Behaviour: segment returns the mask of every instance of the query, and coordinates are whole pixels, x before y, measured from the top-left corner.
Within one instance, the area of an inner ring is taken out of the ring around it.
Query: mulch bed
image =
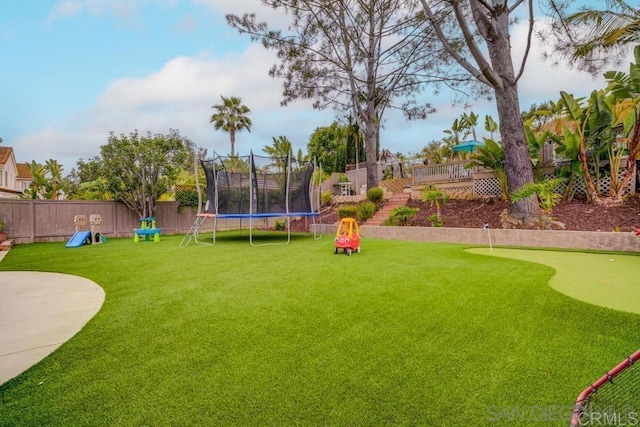
[[[640,196],[636,195],[627,198],[623,206],[609,208],[595,205],[583,200],[562,201],[552,212],[552,218],[564,224],[566,230],[579,231],[611,231],[630,232],[640,225]],[[482,228],[485,222],[489,223],[490,228],[501,228],[500,214],[508,207],[508,202],[498,201],[468,200],[450,200],[440,206],[445,227],[462,228]],[[406,206],[420,208],[411,222],[411,226],[431,227],[429,216],[435,213],[435,208],[428,203],[410,199]],[[323,209],[321,213],[323,224],[335,224],[338,220],[336,210],[337,206]],[[308,231],[308,226],[305,227],[304,221],[293,221],[292,226],[292,231]]]

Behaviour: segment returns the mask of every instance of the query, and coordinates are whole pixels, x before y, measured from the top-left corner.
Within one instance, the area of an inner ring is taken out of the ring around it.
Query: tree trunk
[[[504,148],[505,164],[509,194],[528,183],[533,183],[533,170],[528,152],[518,98],[517,86],[511,54],[508,14],[505,13],[495,18],[487,38],[487,46],[493,70],[500,78],[499,84],[494,85],[494,89],[499,120],[499,126]],[[529,221],[537,219],[539,215],[539,210],[536,195],[511,203],[509,213],[513,218],[523,221]]]
[[[500,131],[503,141],[505,160],[505,168],[509,194],[528,183],[533,182],[533,172],[524,135],[524,129],[521,117],[517,95],[517,90],[514,86],[495,91],[497,108],[500,124]],[[510,204],[510,215],[518,220],[527,221],[538,218],[538,205],[535,194],[528,198],[517,201]]]
[[[369,17],[368,55],[367,64],[367,81],[366,106],[365,117],[366,121],[365,136],[365,154],[367,174],[367,190],[368,190],[378,185],[377,148],[378,139],[377,134],[378,127],[376,122],[377,114],[377,110],[376,93],[377,89],[376,82],[376,66],[375,55],[377,42],[374,16],[370,12]]]
[[[585,142],[583,137],[580,143],[580,147],[578,156],[582,169],[586,187],[587,196],[589,200],[596,204],[602,204],[601,198],[594,182],[591,176],[588,165],[587,158]]]
[[[621,187],[619,190],[616,198],[621,202],[622,202],[626,189],[631,182],[636,176],[636,165],[639,153],[640,145],[640,118],[636,112],[636,117],[635,124],[631,135],[628,141],[628,152],[627,165],[621,183]]]
[[[370,117],[366,124],[365,137],[366,142],[365,147],[367,178],[367,190],[377,186],[379,182],[376,151],[377,139],[376,125]]]
[[[234,128],[230,128],[229,133],[230,137],[231,149],[231,156],[234,157],[235,155],[235,130]]]

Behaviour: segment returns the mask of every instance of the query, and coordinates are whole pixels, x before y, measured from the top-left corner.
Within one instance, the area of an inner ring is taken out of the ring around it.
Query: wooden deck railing
[[[431,165],[417,165],[413,166],[412,176],[414,185],[438,182],[447,182],[468,181],[473,180],[473,175],[476,168],[465,168],[466,165],[470,163],[468,160],[463,160]]]

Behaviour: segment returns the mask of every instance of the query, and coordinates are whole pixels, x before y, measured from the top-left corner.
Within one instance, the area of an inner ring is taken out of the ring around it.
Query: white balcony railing
[[[465,168],[465,166],[471,162],[467,160],[463,160],[445,163],[429,165],[414,165],[412,173],[413,183],[415,185],[438,182],[447,182],[466,181],[473,180],[473,175],[476,168]]]

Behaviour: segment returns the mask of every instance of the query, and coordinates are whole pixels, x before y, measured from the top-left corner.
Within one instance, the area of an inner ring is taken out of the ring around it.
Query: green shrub
[[[433,227],[444,227],[444,218],[436,214],[433,214],[428,217],[428,219]]]
[[[274,226],[276,231],[286,231],[287,229],[287,227],[286,222],[280,220],[276,220],[275,222],[275,226]]]
[[[185,211],[185,207],[189,207],[196,208],[198,205],[198,194],[196,188],[189,188],[182,186],[177,189],[175,193],[175,199],[178,203],[177,211],[181,213]]]
[[[408,225],[412,217],[420,210],[417,208],[410,208],[405,206],[401,206],[392,210],[388,221],[388,225],[404,226]],[[387,222],[384,223],[387,224]]]
[[[376,204],[380,204],[381,203],[383,199],[384,193],[383,189],[380,187],[374,187],[368,190],[367,191],[366,196],[367,200],[368,200]]]
[[[332,191],[326,190],[328,191],[323,191],[321,194],[321,205],[323,206],[327,206],[332,204],[333,202],[333,196],[331,192]]]
[[[340,219],[345,218],[352,218],[356,219],[358,216],[358,210],[357,206],[353,205],[349,205],[345,206],[342,206],[337,209],[337,214]]]
[[[516,201],[522,200],[534,194],[536,194],[538,198],[540,208],[546,215],[550,215],[552,210],[554,209],[563,197],[557,189],[560,185],[565,183],[567,179],[561,178],[552,178],[536,183],[527,183],[522,187],[511,194],[511,200],[515,202]]]
[[[364,201],[357,206],[357,213],[358,217],[361,221],[365,221],[373,217],[376,211],[377,207],[375,203],[371,201]]]

